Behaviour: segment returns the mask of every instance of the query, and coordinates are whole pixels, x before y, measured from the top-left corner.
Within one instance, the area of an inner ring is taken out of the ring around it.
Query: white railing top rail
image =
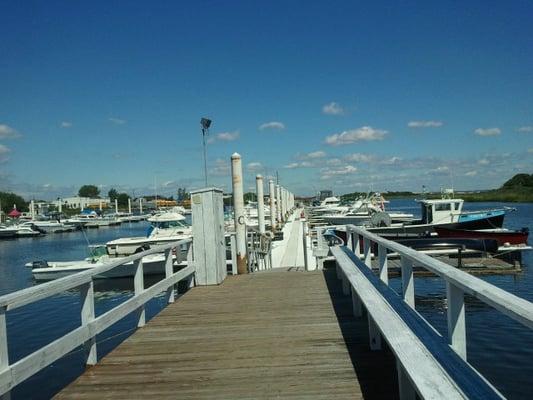
[[[417,266],[421,266],[426,269],[434,273],[459,288],[466,293],[493,307],[502,313],[519,322],[533,330],[533,303],[519,297],[493,285],[456,268],[429,256],[395,242],[385,239],[362,228],[354,225],[346,225],[347,232],[352,232],[379,244],[396,253],[403,257],[407,258]]]
[[[431,330],[426,323],[417,319],[417,313],[409,310],[408,306],[402,307],[403,302],[401,298],[383,288],[385,284],[369,269],[367,265],[349,250],[343,247],[335,246],[330,249],[342,273],[342,279],[348,281],[354,292],[367,309],[370,323],[376,324],[398,361],[406,372],[420,397],[424,399],[462,399],[469,398],[483,399],[502,398],[501,394],[471,367],[450,349],[444,348],[445,343],[438,334],[432,335]]]
[[[5,307],[6,311],[11,310],[63,292],[77,287],[91,281],[97,275],[102,274],[122,265],[139,259],[149,255],[160,253],[173,248],[192,242],[191,238],[152,247],[151,249],[112,261],[107,264],[85,271],[44,283],[1,296],[0,297],[0,308]]]

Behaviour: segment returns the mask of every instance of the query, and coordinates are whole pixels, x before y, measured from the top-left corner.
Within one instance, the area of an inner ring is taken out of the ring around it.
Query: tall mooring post
[[[128,213],[131,214],[132,212],[131,202],[131,198],[128,197]]]
[[[142,205],[143,198],[141,198],[143,197],[139,198],[139,212],[142,216],[143,210],[143,203]]]
[[[275,187],[274,183],[272,179],[270,179],[269,182],[269,190],[270,212],[270,217],[271,231],[275,233],[276,227],[276,216],[275,195]]]
[[[223,190],[214,188],[205,188],[191,192],[192,221],[193,235],[193,249],[194,263],[196,271],[196,285],[213,285],[220,284],[226,277],[227,273],[224,228],[223,197]]]
[[[264,206],[263,179],[262,175],[257,175],[256,178],[257,203],[258,210],[258,225],[260,234],[264,234],[265,232]]]
[[[118,213],[118,199],[115,199],[115,213]]]
[[[246,241],[246,231],[244,213],[244,199],[243,186],[242,163],[241,157],[238,153],[234,153],[231,157],[232,182],[234,211],[234,222],[236,234],[237,260],[237,268],[238,274],[248,274]]]

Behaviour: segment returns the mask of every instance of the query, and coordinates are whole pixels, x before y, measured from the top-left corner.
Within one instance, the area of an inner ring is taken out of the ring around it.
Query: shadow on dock
[[[366,313],[360,318],[353,317],[351,297],[343,295],[341,281],[337,279],[335,268],[325,268],[323,272],[332,303],[354,370],[359,382],[364,399],[399,399],[398,383],[394,356],[388,347],[385,341],[382,341],[382,351],[372,351],[369,346],[368,325]]]

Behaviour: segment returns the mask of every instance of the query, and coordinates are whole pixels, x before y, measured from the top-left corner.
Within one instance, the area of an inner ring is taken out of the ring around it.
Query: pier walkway
[[[258,273],[228,277],[221,285],[196,287],[188,291],[176,302],[168,306],[113,351],[57,395],[57,399],[165,399],[198,399],[207,398],[240,399],[245,398],[338,399],[383,398],[392,399],[398,397],[397,377],[394,358],[389,351],[374,352],[369,349],[366,318],[353,318],[351,297],[342,295],[341,284],[332,270],[302,272],[300,268],[280,268]]]

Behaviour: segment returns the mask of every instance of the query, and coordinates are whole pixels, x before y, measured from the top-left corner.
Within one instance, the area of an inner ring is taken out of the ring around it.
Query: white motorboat
[[[19,225],[14,225],[13,227],[17,229],[16,236],[19,237],[32,237],[39,236],[43,233],[37,229],[35,229],[31,226]]]
[[[50,220],[32,220],[30,221],[24,222],[17,226],[22,227],[28,227],[33,229],[35,227],[39,230],[43,231],[47,233],[52,233],[69,232],[75,229],[75,227],[66,224],[58,221]]]
[[[16,237],[17,231],[17,229],[12,227],[9,227],[4,225],[0,225],[0,239],[5,238],[12,238]]]
[[[116,257],[110,257],[106,252],[105,246],[96,246],[92,248],[91,255],[83,260],[73,261],[56,261],[52,262],[44,261],[36,261],[26,264],[26,267],[32,268],[32,274],[35,280],[51,280],[60,278],[84,271],[99,267],[121,259]],[[152,254],[142,258],[143,266],[143,271],[145,275],[156,275],[165,273],[165,258],[164,254]],[[94,276],[98,279],[132,277],[136,273],[132,261],[99,275]]]
[[[175,212],[171,211],[157,214],[147,219],[151,223],[151,227],[146,237],[142,237],[120,238],[106,243],[107,251],[111,256],[127,256],[143,250],[153,245],[162,244],[189,238],[192,236],[192,227],[185,222],[186,218],[182,215]]]

